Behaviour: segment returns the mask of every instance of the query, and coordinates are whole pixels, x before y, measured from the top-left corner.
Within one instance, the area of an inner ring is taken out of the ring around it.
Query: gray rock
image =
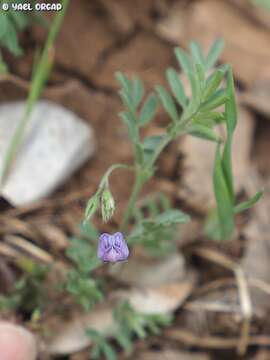
[[[19,151],[2,188],[1,195],[14,206],[19,206],[31,203],[41,199],[47,196],[51,193],[84,163],[93,153],[95,148],[93,130],[75,114],[61,106],[47,101],[40,101],[36,105],[32,112],[30,120],[28,124],[23,142],[19,148]],[[0,169],[2,169],[5,154],[13,134],[17,126],[23,115],[25,102],[12,102],[0,106]]]

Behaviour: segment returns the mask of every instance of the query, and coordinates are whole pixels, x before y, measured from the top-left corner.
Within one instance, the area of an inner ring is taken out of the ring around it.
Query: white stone
[[[35,106],[31,114],[31,117],[28,123],[23,142],[20,147],[6,180],[2,188],[1,195],[14,206],[20,206],[28,204],[44,198],[50,194],[85,162],[93,153],[95,148],[93,132],[89,125],[84,122],[75,114],[61,106],[47,101],[39,101]],[[25,106],[25,102],[11,102],[0,106],[0,169],[3,168],[4,157],[13,134],[23,115]]]

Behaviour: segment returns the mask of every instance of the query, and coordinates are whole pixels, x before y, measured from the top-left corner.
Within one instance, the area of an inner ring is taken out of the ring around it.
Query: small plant
[[[213,238],[225,240],[233,236],[235,225],[234,218],[237,213],[251,207],[261,196],[263,192],[258,192],[253,198],[239,205],[235,205],[232,168],[232,145],[233,135],[237,122],[236,106],[232,68],[228,65],[215,66],[223,47],[223,41],[217,40],[205,57],[198,43],[192,42],[190,46],[190,55],[178,47],[175,51],[176,59],[190,82],[191,96],[187,95],[178,73],[175,69],[169,68],[166,73],[170,91],[159,85],[146,97],[143,82],[136,77],[129,79],[123,74],[118,72],[116,77],[121,86],[119,93],[125,110],[119,116],[127,127],[128,133],[134,152],[134,160],[132,165],[124,164],[114,164],[106,172],[102,178],[95,194],[88,200],[85,212],[83,233],[81,238],[71,240],[71,245],[67,252],[68,257],[74,262],[74,269],[69,273],[66,288],[85,309],[89,309],[94,303],[102,298],[102,292],[98,284],[99,280],[89,277],[93,270],[102,264],[97,257],[104,261],[114,262],[126,259],[129,252],[125,245],[123,234],[130,247],[140,243],[150,256],[163,256],[176,251],[173,239],[178,233],[178,226],[190,221],[190,216],[177,209],[173,208],[164,194],[151,194],[142,201],[137,202],[141,189],[154,175],[158,158],[167,145],[180,136],[187,135],[199,137],[216,143],[216,155],[213,167],[213,184],[217,207],[207,225],[207,233]],[[138,314],[127,302],[122,302],[114,309],[114,319],[116,324],[112,338],[129,353],[134,337],[144,338],[149,332],[158,333],[161,327],[170,324],[171,318],[167,316]],[[109,184],[110,175],[117,169],[132,171],[135,179],[128,203],[120,227],[114,235],[106,234],[101,235],[98,247],[96,242],[99,235],[90,223],[91,218],[100,209],[102,217],[105,222],[109,221],[114,213],[116,205]],[[102,334],[93,329],[88,329],[87,334],[93,342],[90,358],[96,359],[103,355],[109,360],[116,360],[116,352],[106,338],[110,332]],[[168,116],[169,122],[162,135],[142,137],[142,129],[154,119],[160,103]],[[226,127],[226,139],[221,138],[215,128],[218,124]],[[122,238],[118,247],[116,236]]]
[[[223,151],[221,151],[222,144],[218,143],[217,145],[213,176],[213,183],[217,207],[217,208],[211,215],[206,226],[206,231],[211,238],[219,240],[224,240],[231,239],[234,233],[235,227],[234,219],[236,214],[249,208],[259,200],[263,193],[261,190],[257,192],[254,197],[240,204],[236,205],[235,201],[235,197],[232,168],[232,146],[233,136],[237,123],[237,115],[233,76],[231,68],[230,68],[228,73],[227,88],[227,98],[225,104],[225,109],[224,116],[226,120],[226,129],[227,133],[226,140],[223,147]]]
[[[157,205],[152,201],[147,204],[150,217],[146,218],[142,215],[142,211],[136,207],[137,198],[143,186],[155,173],[157,160],[164,149],[169,143],[181,135],[187,134],[216,142],[217,147],[213,179],[217,208],[215,212],[215,232],[211,226],[207,226],[208,234],[212,237],[226,240],[232,237],[234,230],[234,218],[235,214],[252,206],[261,196],[263,192],[258,192],[254,197],[246,202],[236,206],[233,185],[233,176],[231,167],[232,159],[231,149],[233,136],[237,121],[236,105],[232,70],[229,65],[223,65],[213,69],[223,48],[223,41],[217,40],[213,45],[205,58],[200,47],[195,41],[190,44],[191,56],[179,48],[175,49],[175,54],[179,64],[187,77],[191,88],[191,97],[186,96],[184,87],[176,70],[171,68],[167,69],[166,75],[170,88],[170,92],[160,85],[156,87],[156,94],[152,92],[146,98],[143,84],[139,78],[128,79],[122,72],[115,75],[121,86],[120,94],[125,110],[120,113],[120,117],[127,127],[129,136],[134,149],[134,162],[132,166],[124,164],[116,164],[110,167],[102,179],[95,195],[89,199],[85,213],[85,222],[89,221],[100,206],[102,215],[104,221],[108,221],[113,214],[115,206],[112,194],[109,189],[109,177],[115,169],[127,169],[134,172],[135,181],[120,229],[123,233],[127,233],[128,244],[140,243],[153,254],[157,248],[159,256],[171,247],[164,244],[164,238],[173,238],[166,232],[172,230],[172,226],[188,222],[190,217],[177,209],[166,208],[160,213]],[[142,138],[141,130],[154,119],[159,101],[168,115],[170,122],[162,135]],[[215,130],[215,126],[224,122],[227,130],[227,136],[224,141]],[[136,218],[135,224],[132,230],[128,233],[130,220]]]

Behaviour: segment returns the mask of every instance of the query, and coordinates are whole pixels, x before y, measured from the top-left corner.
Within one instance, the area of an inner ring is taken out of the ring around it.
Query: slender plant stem
[[[146,181],[148,181],[144,179],[143,171],[147,170],[151,171],[153,169],[154,165],[158,158],[161,153],[168,144],[173,140],[175,136],[172,130],[172,133],[166,133],[155,150],[152,157],[148,163],[142,168],[137,169],[136,174],[135,180],[131,194],[128,204],[127,209],[124,215],[122,223],[120,228],[122,232],[126,232],[129,221],[132,215],[133,211],[136,201],[138,195]],[[179,121],[180,128],[178,127],[176,133],[177,137],[184,134],[186,130],[186,127],[191,119],[195,116],[201,106],[199,105],[195,112],[191,114],[191,115],[187,117],[183,114]],[[177,126],[177,124],[175,124],[175,129]]]
[[[132,171],[134,171],[134,167],[126,164],[117,163],[117,164],[112,165],[105,173],[102,178],[99,186],[98,191],[104,190],[103,189],[107,182],[108,184],[108,179],[112,172],[117,169],[124,169]]]
[[[48,78],[52,65],[53,55],[53,51],[52,51],[55,40],[60,28],[70,0],[63,0],[62,3],[63,6],[61,11],[56,14],[51,25],[47,40],[39,61],[35,69],[29,94],[27,100],[26,106],[23,117],[17,127],[8,147],[4,160],[3,167],[0,174],[0,186],[3,186],[3,184],[9,171],[11,165],[18,151],[18,149],[22,142],[25,133],[26,127],[30,119],[30,115],[33,108],[41,93]]]
[[[122,223],[120,229],[122,232],[126,232],[129,220],[132,215],[133,209],[135,205],[137,197],[144,183],[141,173],[136,173],[135,181],[133,187],[130,198],[129,199],[128,205],[124,215]]]

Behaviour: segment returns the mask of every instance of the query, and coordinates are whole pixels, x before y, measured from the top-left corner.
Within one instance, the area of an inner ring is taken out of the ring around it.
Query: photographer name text
[[[61,3],[38,3],[34,4],[30,3],[19,3],[13,2],[15,3],[10,2],[12,3],[2,3],[1,6],[2,10],[7,11],[7,10],[22,11],[59,11],[63,8]]]

